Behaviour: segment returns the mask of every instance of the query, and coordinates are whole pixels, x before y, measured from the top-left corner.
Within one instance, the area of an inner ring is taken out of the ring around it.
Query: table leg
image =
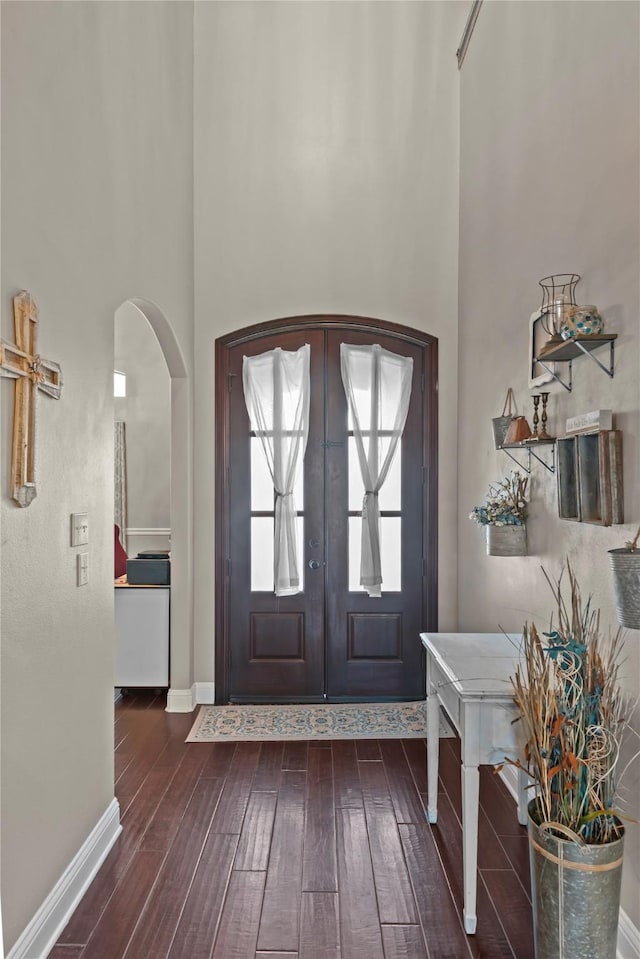
[[[427,765],[428,807],[427,818],[430,823],[437,823],[437,816],[438,775],[439,753],[439,726],[440,710],[438,696],[431,689],[427,698]]]
[[[478,815],[479,801],[479,770],[477,765],[462,765],[462,814],[463,836],[463,870],[464,900],[463,917],[466,934],[472,934],[476,932],[477,917],[476,912],[477,878]]]
[[[527,807],[531,790],[527,788],[530,782],[528,774],[523,770],[518,768],[517,796],[518,808],[518,821],[521,825],[526,826],[528,821]]]

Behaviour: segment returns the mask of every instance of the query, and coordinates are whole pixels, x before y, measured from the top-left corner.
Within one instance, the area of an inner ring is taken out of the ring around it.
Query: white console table
[[[121,581],[115,581],[115,620],[117,641],[116,673],[114,687],[152,687],[163,688],[169,686],[169,636],[170,586],[131,585]]]
[[[479,764],[500,764],[506,757],[515,759],[519,753],[513,721],[517,715],[510,678],[515,673],[522,638],[520,634],[484,634],[424,633],[419,636],[426,650],[428,757],[427,761],[428,801],[427,819],[434,824],[437,820],[439,737],[439,707],[444,707],[461,739],[461,755],[463,850],[464,924],[467,934],[476,932],[477,852],[479,790]],[[518,771],[518,822],[526,824],[527,786],[528,776]]]

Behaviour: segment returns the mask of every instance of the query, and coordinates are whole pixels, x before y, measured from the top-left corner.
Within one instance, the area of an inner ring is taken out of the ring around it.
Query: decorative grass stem
[[[513,679],[514,699],[520,713],[527,769],[535,785],[541,823],[558,824],[575,832],[587,843],[606,843],[617,837],[621,827],[614,808],[616,789],[616,772],[622,733],[625,727],[624,706],[618,683],[618,663],[622,645],[621,631],[606,639],[601,635],[599,611],[591,609],[590,599],[583,605],[575,573],[567,562],[569,596],[565,599],[560,578],[554,584],[545,573],[556,600],[557,625],[541,635],[534,624],[524,627],[522,660]]]
[[[628,551],[632,552],[636,551],[638,542],[640,538],[640,525],[637,531],[633,540],[629,542],[627,542],[626,546]]]

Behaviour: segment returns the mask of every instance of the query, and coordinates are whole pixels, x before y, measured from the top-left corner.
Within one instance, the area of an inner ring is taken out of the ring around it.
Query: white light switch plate
[[[86,552],[78,553],[76,558],[77,564],[77,586],[82,586],[88,584],[88,568],[89,554]]]
[[[71,513],[71,546],[83,545],[88,543],[88,513]]]

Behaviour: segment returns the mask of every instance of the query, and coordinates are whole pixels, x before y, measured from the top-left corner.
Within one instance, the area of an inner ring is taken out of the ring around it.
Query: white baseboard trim
[[[188,689],[180,689],[172,688],[168,689],[166,711],[182,713],[192,712],[196,705],[195,692],[195,685]]]
[[[215,703],[215,684],[208,682],[195,682],[190,689],[168,689],[166,711],[171,712],[192,712],[198,704],[211,704]]]
[[[7,955],[7,959],[43,959],[47,956],[103,862],[121,831],[119,802],[114,798],[69,865]]]
[[[195,682],[196,698],[196,704],[215,704],[215,684],[211,682]]]
[[[640,932],[623,909],[620,908],[616,959],[640,959]],[[513,798],[517,803],[517,785],[518,777],[516,767],[505,765],[499,774]]]
[[[636,927],[623,909],[621,909],[619,917],[618,936],[616,959],[640,959],[640,930]]]

